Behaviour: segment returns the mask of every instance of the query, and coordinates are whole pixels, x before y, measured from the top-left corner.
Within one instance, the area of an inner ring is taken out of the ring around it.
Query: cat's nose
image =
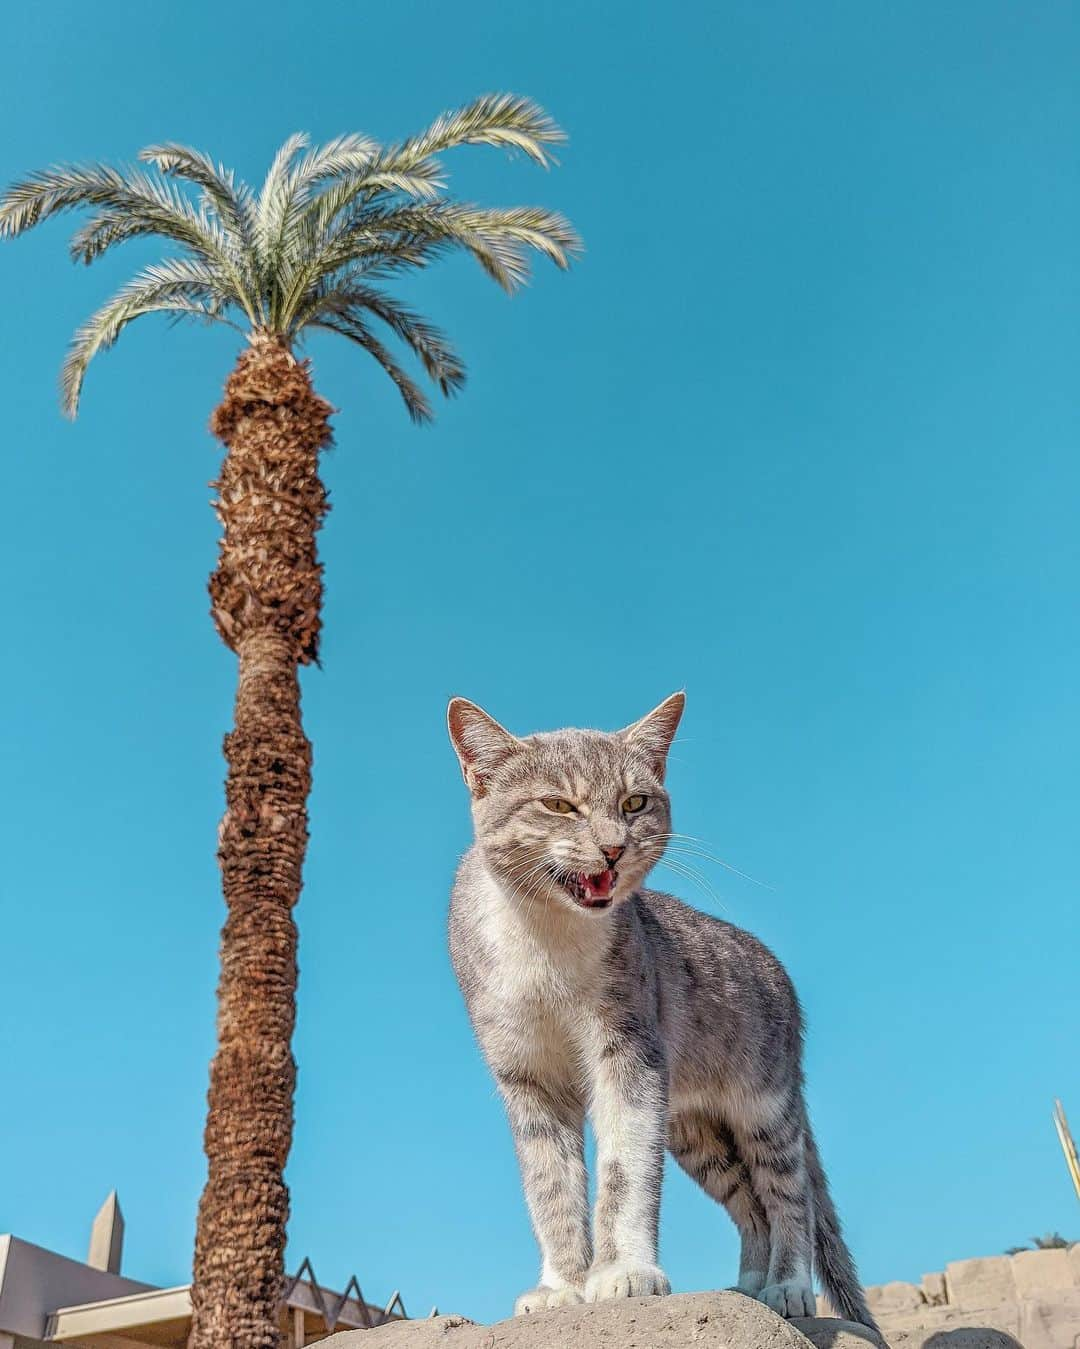
[[[600,850],[609,864],[613,866],[619,859],[625,851],[624,846],[616,846],[612,847],[601,847]]]

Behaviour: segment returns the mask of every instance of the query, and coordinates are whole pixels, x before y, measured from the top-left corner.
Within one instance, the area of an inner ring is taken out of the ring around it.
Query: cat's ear
[[[621,734],[629,745],[646,757],[662,782],[665,774],[667,755],[677,730],[685,705],[685,694],[680,691],[671,695],[644,717],[623,730]]]
[[[473,796],[480,797],[485,794],[488,777],[513,753],[523,744],[477,705],[463,698],[455,697],[449,703],[447,717],[450,738],[460,763],[465,782]]]

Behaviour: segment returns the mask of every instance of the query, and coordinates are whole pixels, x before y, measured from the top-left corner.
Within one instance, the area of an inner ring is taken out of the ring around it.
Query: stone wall
[[[1002,1255],[951,1262],[944,1271],[925,1274],[920,1284],[894,1282],[866,1289],[868,1303],[893,1349],[944,1349],[950,1342],[949,1333],[968,1327],[991,1327],[1012,1336],[1025,1349],[1080,1349],[1080,1242],[1066,1249],[1024,1251],[1011,1256]]]

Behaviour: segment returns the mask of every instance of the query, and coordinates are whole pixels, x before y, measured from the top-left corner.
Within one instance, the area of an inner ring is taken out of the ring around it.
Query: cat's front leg
[[[570,1090],[542,1083],[522,1070],[496,1071],[496,1079],[505,1102],[521,1170],[524,1191],[533,1226],[541,1251],[542,1265],[539,1285],[520,1295],[515,1304],[515,1315],[583,1301],[585,1278],[591,1262],[587,1175],[584,1159],[584,1106]]]
[[[667,1126],[667,1076],[660,1042],[646,1032],[641,1039],[627,1039],[619,1033],[602,1038],[594,1069],[592,1115],[597,1145],[597,1198],[594,1221],[596,1246],[595,1261],[585,1285],[585,1301],[668,1294],[671,1286],[657,1263],[659,1208]]]

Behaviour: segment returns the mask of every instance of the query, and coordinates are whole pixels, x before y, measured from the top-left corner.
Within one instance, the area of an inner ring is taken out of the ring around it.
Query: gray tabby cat
[[[670,1292],[669,1282],[657,1263],[658,1215],[665,1147],[710,1196],[727,1207],[742,1236],[738,1288],[787,1317],[813,1315],[812,1264],[839,1313],[873,1327],[808,1123],[801,1071],[802,1023],[794,988],[778,960],[749,933],[693,910],[671,896],[640,888],[672,836],[669,797],[663,786],[667,754],[684,708],[681,692],[618,734],[570,729],[517,739],[472,702],[455,697],[448,709],[449,730],[472,800],[476,840],[459,867],[450,912],[450,952],[476,1034],[506,1104],[542,1262],[539,1285],[517,1298],[517,1314],[568,1303]],[[598,1178],[592,1237],[582,1130],[587,1115],[595,1128]]]

